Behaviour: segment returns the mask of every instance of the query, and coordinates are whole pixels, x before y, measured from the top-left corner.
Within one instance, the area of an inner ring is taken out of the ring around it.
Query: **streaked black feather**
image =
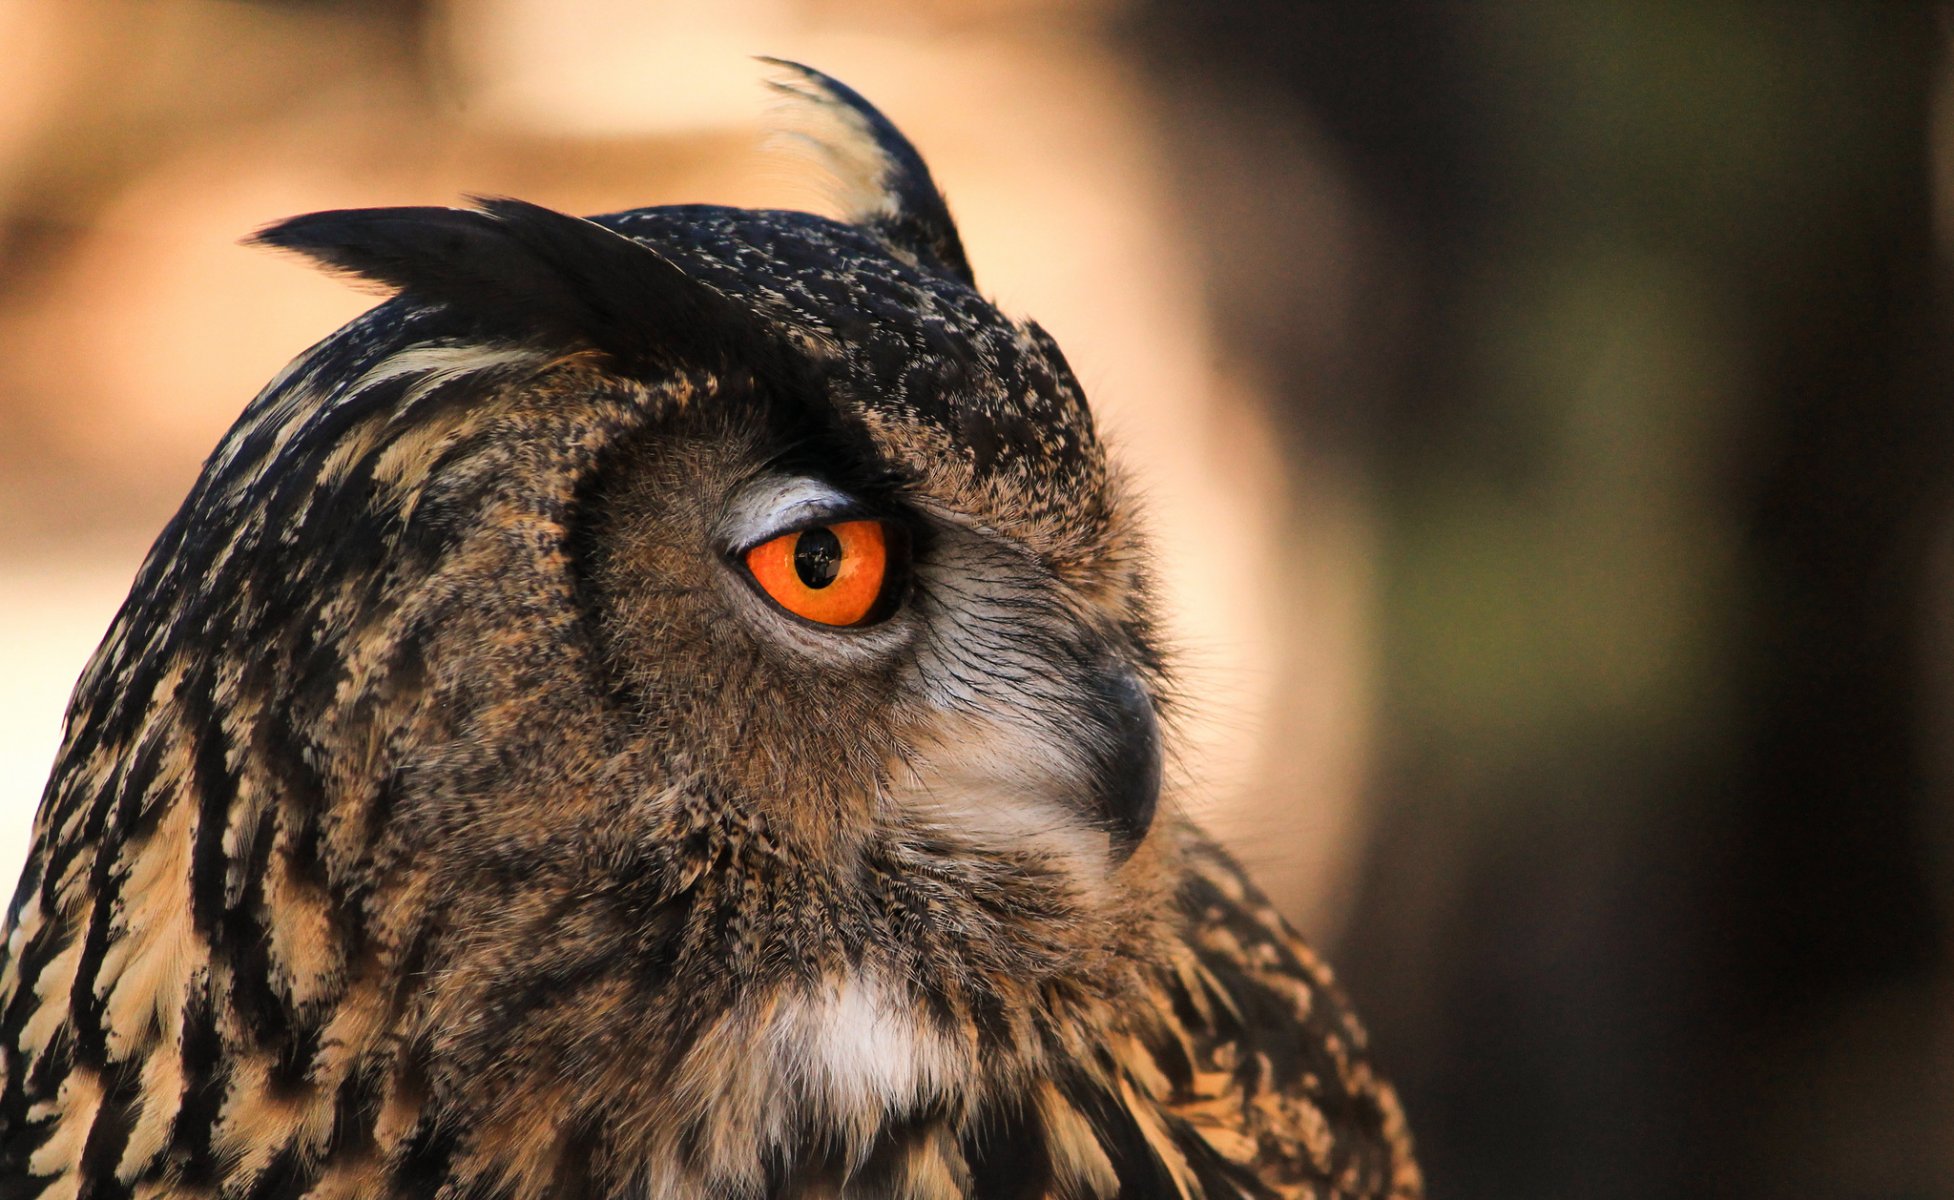
[[[326,211],[295,217],[260,230],[250,242],[301,253],[329,267],[385,285],[415,300],[442,305],[485,335],[567,349],[587,347],[605,352],[626,374],[681,365],[710,367],[769,359],[772,339],[748,308],[693,278],[645,244],[579,217],[509,198],[477,198],[478,209],[420,206]]]

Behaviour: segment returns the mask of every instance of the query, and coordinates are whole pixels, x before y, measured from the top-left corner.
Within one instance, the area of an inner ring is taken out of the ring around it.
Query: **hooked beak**
[[[1094,787],[1097,818],[1110,836],[1115,864],[1126,862],[1143,841],[1153,821],[1161,783],[1161,750],[1158,724],[1152,700],[1134,673],[1122,666],[1107,670],[1094,681],[1095,714],[1102,729]]]

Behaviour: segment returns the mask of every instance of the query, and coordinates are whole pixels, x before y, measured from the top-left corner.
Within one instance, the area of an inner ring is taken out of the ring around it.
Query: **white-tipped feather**
[[[921,1024],[914,1003],[902,1001],[877,974],[866,973],[830,981],[813,992],[788,997],[778,1008],[767,1041],[779,1082],[804,1089],[806,1096],[830,1112],[899,1111],[941,1094],[946,1086],[967,1074],[956,1047]]]

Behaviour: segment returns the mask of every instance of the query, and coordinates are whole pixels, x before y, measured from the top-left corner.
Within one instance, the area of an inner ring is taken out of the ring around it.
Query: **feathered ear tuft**
[[[717,363],[749,347],[757,332],[752,314],[644,245],[593,222],[513,199],[477,198],[478,208],[406,207],[325,211],[287,219],[257,232],[249,243],[299,252],[331,268],[372,281],[416,299],[444,305],[490,336],[604,351],[627,373],[680,362]]]
[[[781,132],[809,144],[839,181],[847,220],[876,231],[893,246],[924,259],[973,288],[974,277],[948,207],[920,154],[894,124],[856,91],[816,69],[786,60],[763,56],[758,60],[791,73],[788,78],[769,80],[769,87],[792,101],[793,126]]]

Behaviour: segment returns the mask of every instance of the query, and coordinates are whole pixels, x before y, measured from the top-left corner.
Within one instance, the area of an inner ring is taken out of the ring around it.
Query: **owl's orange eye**
[[[827,626],[861,625],[874,615],[889,586],[890,552],[888,531],[882,521],[864,519],[843,521],[784,534],[757,545],[745,553],[744,560],[756,583],[776,602],[795,615]]]

